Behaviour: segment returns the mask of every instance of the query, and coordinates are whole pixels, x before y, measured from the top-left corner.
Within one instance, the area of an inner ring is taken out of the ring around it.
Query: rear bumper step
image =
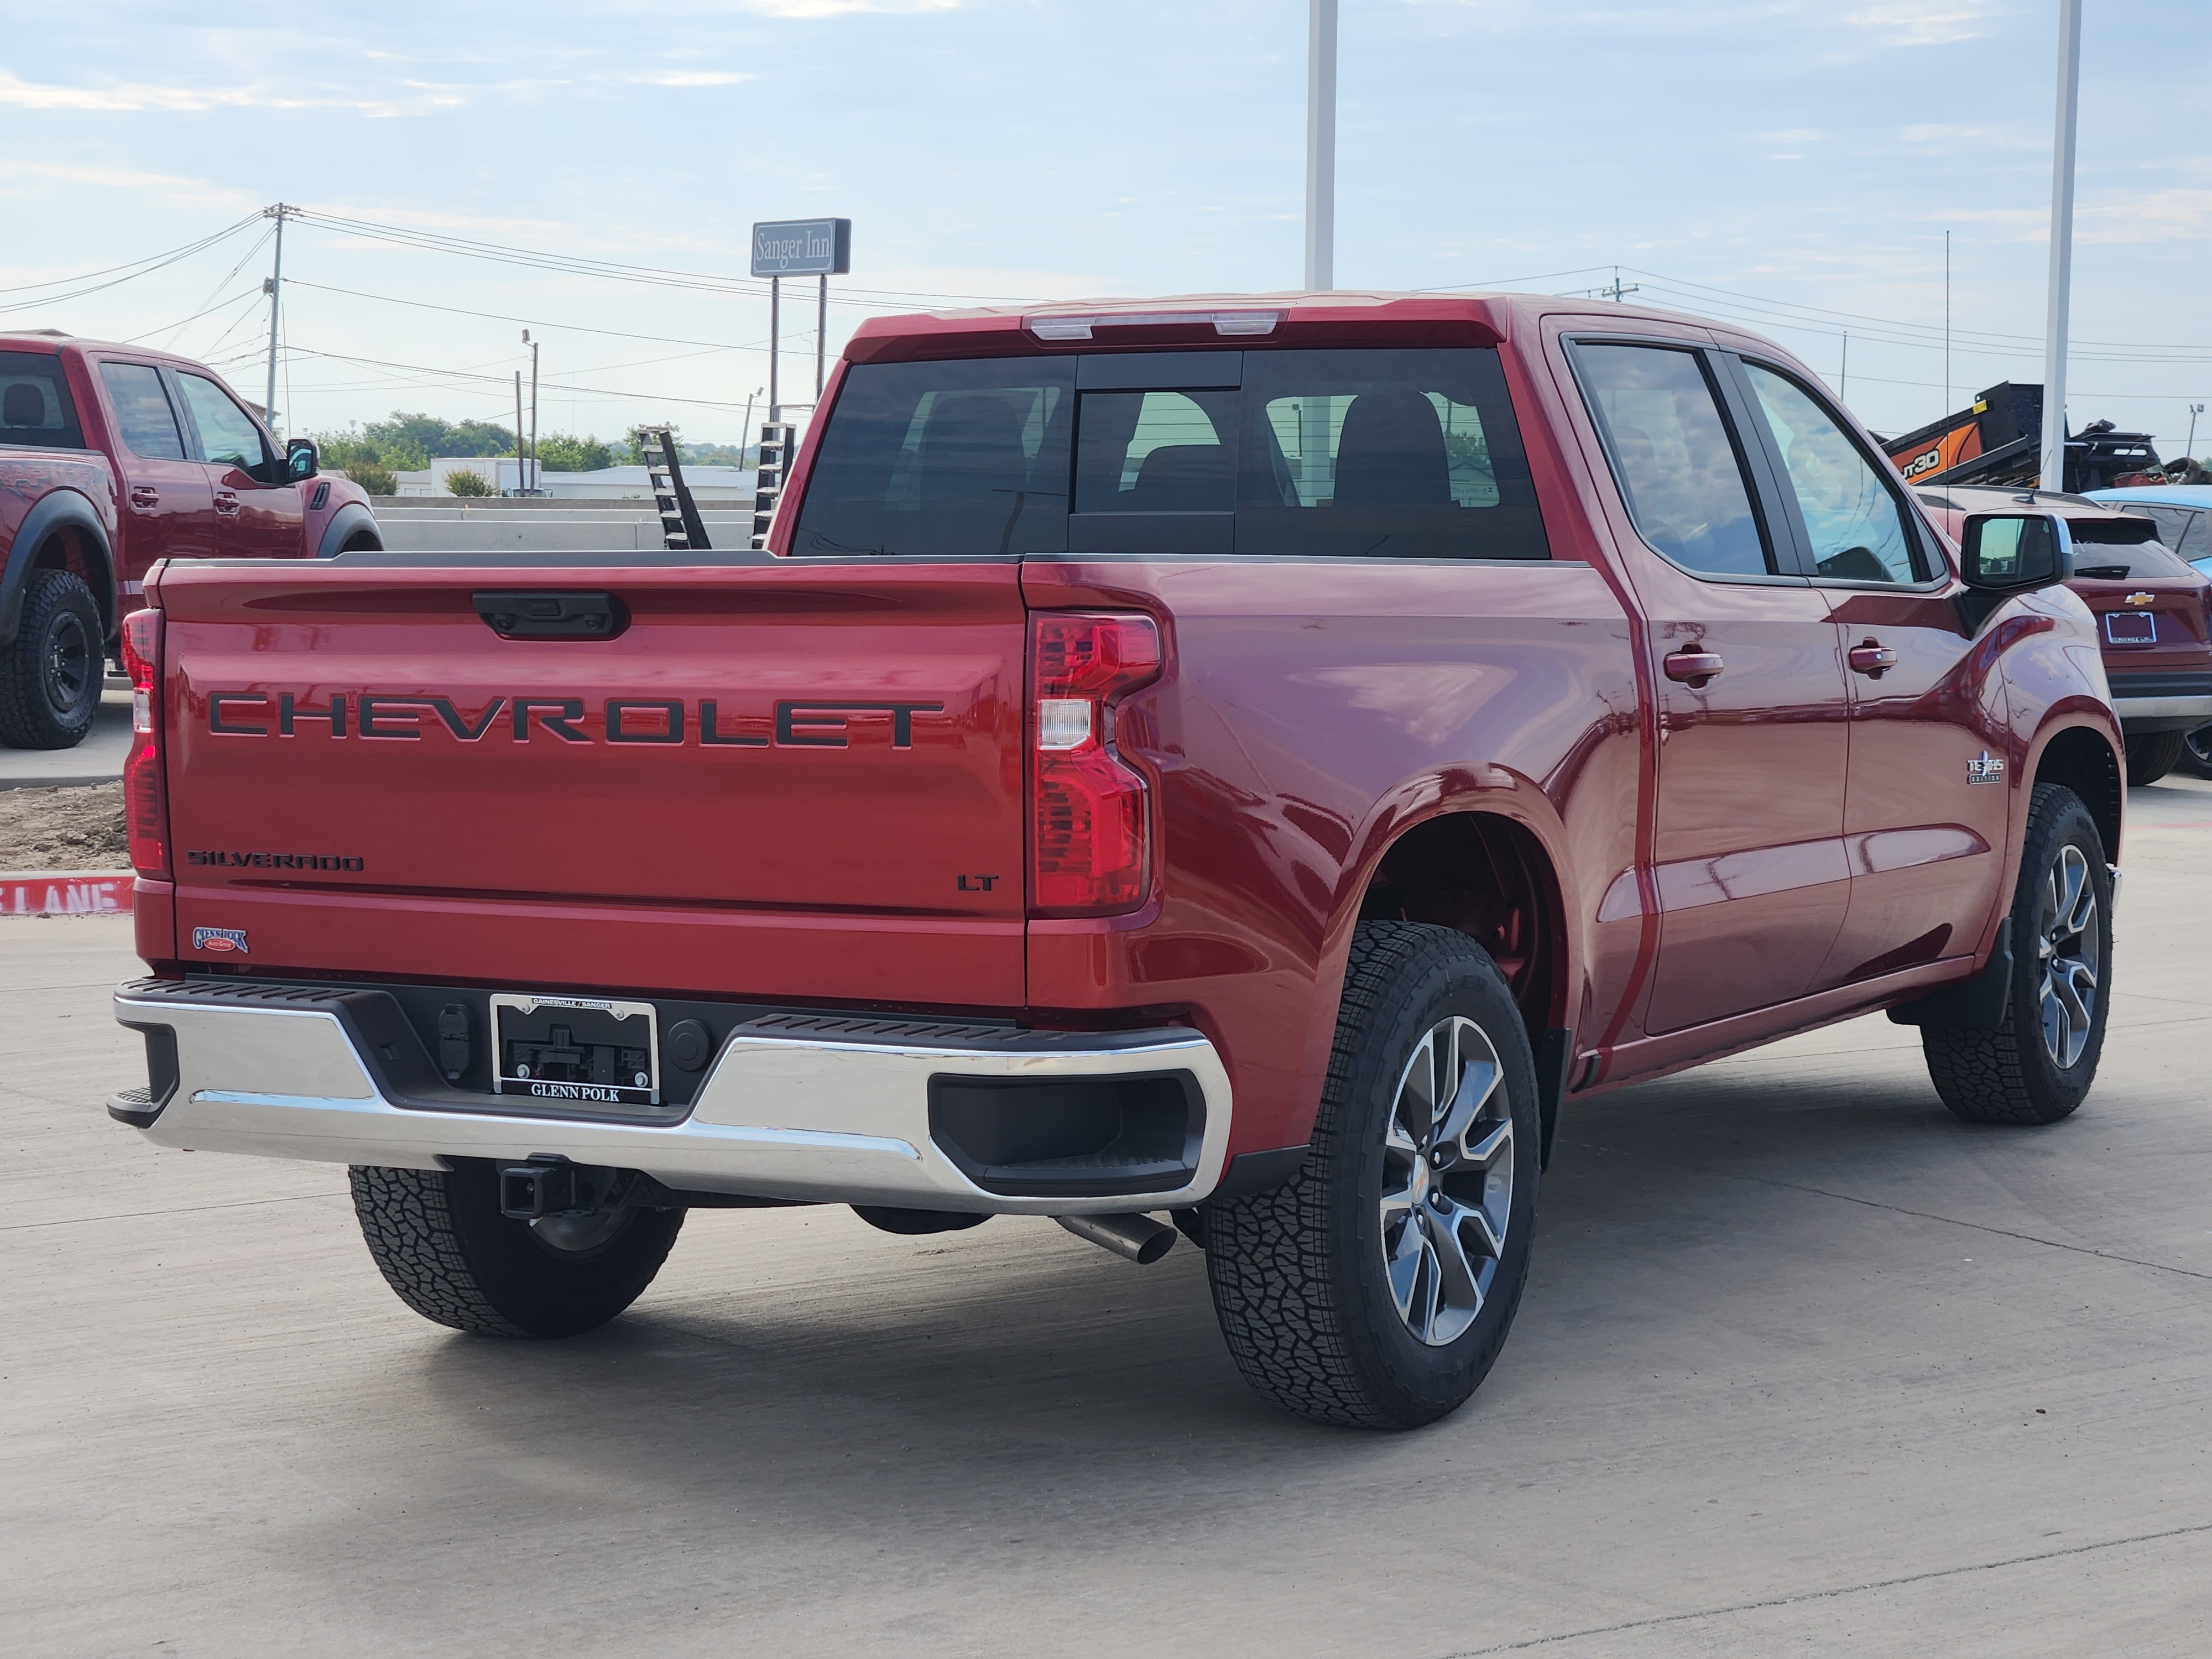
[[[534,1111],[524,1098],[419,1087],[423,1068],[404,1065],[405,1021],[383,1013],[377,992],[146,980],[119,986],[113,1000],[118,1021],[149,1036],[150,1086],[112,1099],[110,1111],[160,1146],[359,1164],[434,1169],[457,1157],[522,1161],[541,1155],[642,1171],[673,1188],[789,1200],[1004,1213],[1115,1213],[1194,1205],[1212,1193],[1221,1176],[1232,1115],[1229,1079],[1210,1041],[1182,1027],[1097,1035],[858,1017],[783,1015],[752,1019],[729,1030],[688,1106],[647,1115]]]

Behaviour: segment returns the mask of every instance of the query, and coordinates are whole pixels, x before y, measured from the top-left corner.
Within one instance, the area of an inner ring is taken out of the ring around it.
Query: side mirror
[[[286,482],[299,483],[313,478],[319,474],[319,458],[318,447],[311,440],[295,437],[286,443]]]
[[[1961,574],[1967,586],[1985,593],[2007,594],[2021,592],[2064,582],[2075,574],[2070,536],[2062,518],[2048,513],[1975,514],[1966,518],[1962,532]]]

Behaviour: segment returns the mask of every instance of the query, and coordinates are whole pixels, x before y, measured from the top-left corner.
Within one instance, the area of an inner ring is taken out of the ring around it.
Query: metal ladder
[[[634,434],[645,459],[663,531],[665,549],[672,550],[711,550],[708,533],[693,498],[683,478],[676,441],[669,426],[635,428]]]

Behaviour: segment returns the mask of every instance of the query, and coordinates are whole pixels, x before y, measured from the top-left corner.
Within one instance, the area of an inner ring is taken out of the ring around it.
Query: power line
[[[131,271],[141,266],[154,269],[200,252],[258,220],[262,216],[257,211],[223,228],[177,249],[76,276],[0,289],[0,294],[25,293],[39,289],[69,286],[125,271]]]
[[[505,385],[505,377],[351,356],[287,346],[287,353],[380,368],[392,368],[451,379]],[[741,402],[680,397],[659,392],[645,392],[550,382],[544,383],[545,389],[602,398],[653,403],[673,403],[721,409],[743,408]]]
[[[530,326],[650,342],[697,346],[727,351],[766,351],[766,340],[747,344],[669,337],[548,321],[532,318],[490,313],[331,286],[295,277],[287,279],[288,284],[338,295],[486,319],[522,324]]]
[[[252,222],[248,219],[180,249],[126,266],[108,268],[124,272],[100,282],[89,282],[85,277],[70,280],[88,282],[88,285],[61,293],[46,294],[35,298],[0,302],[0,312],[13,312],[61,304],[108,289],[179,263],[220,242]],[[15,289],[5,292],[27,292],[26,289]],[[30,287],[45,287],[52,284],[34,284]]]

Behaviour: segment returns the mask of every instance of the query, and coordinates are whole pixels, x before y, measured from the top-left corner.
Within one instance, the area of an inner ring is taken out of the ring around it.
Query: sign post
[[[750,275],[770,280],[771,328],[768,420],[773,424],[781,421],[779,369],[781,279],[786,276],[815,275],[820,279],[817,300],[817,399],[824,379],[827,289],[827,276],[849,271],[851,221],[842,217],[798,221],[757,222],[752,227]]]

